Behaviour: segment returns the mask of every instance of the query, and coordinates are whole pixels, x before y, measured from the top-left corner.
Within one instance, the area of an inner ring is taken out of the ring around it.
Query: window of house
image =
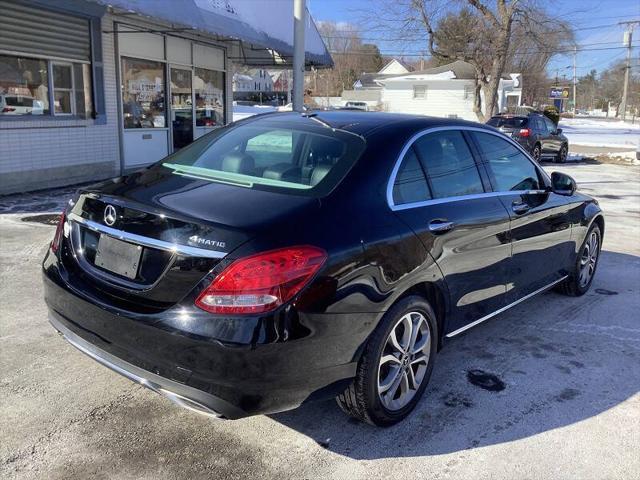
[[[518,149],[507,141],[495,135],[472,132],[479,147],[483,160],[488,167],[492,182],[495,191],[511,191],[536,190],[540,188],[542,184],[537,170],[532,162]]]
[[[73,115],[83,118],[89,118],[93,109],[92,100],[90,65],[82,63],[61,62],[49,60],[6,55],[0,55],[0,116],[53,115],[60,116]]]
[[[220,126],[224,125],[224,87],[225,83],[224,72],[211,70],[200,68],[195,68],[194,81],[194,87],[196,107],[196,126]]]
[[[124,128],[164,128],[166,124],[165,101],[165,71],[163,62],[122,57],[123,106]]]
[[[413,88],[413,98],[420,99],[425,99],[427,94],[427,86],[425,85],[415,85]]]
[[[460,196],[485,192],[477,166],[469,148],[461,132],[452,130],[433,133],[421,137],[414,144],[418,157],[426,171],[428,184],[434,198],[442,198]]]

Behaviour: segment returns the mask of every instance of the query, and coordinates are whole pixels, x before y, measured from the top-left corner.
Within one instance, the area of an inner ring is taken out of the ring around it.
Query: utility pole
[[[293,70],[293,111],[303,112],[304,107],[304,83],[305,61],[305,37],[306,15],[306,9],[305,0],[294,0],[294,47]]]
[[[576,85],[577,84],[576,69],[576,68],[577,46],[574,46],[573,70],[573,113],[575,116],[577,109]]]
[[[622,98],[620,108],[622,111],[622,120],[626,120],[626,113],[628,90],[629,77],[631,68],[632,40],[632,35],[634,26],[640,24],[640,21],[627,21],[625,22],[619,22],[620,25],[627,25],[628,28],[624,35],[623,45],[627,47],[627,55]]]

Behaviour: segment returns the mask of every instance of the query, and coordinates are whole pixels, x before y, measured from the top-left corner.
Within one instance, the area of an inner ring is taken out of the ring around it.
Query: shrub
[[[554,122],[555,125],[558,125],[560,119],[560,115],[558,109],[554,106],[546,106],[543,112],[544,115]]]

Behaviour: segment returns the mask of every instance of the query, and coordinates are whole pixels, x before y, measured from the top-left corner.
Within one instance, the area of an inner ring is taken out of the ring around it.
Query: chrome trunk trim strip
[[[167,251],[186,256],[213,258],[220,259],[226,256],[226,252],[215,251],[201,248],[178,244],[139,235],[110,227],[84,218],[74,213],[69,213],[68,219],[81,224],[94,231],[106,234],[119,239],[144,246]]]

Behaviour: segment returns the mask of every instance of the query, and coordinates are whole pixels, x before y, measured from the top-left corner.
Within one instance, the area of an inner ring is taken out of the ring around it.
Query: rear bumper
[[[68,275],[54,260],[48,259],[43,266],[44,291],[52,325],[74,346],[97,361],[122,375],[163,395],[179,405],[209,415],[233,419],[257,414],[272,413],[292,409],[308,401],[333,397],[345,389],[355,375],[358,349],[366,340],[372,328],[371,314],[310,314],[293,311],[279,313],[272,318],[216,318],[185,304],[154,314],[138,314],[121,310],[92,298],[69,283]],[[220,331],[227,336],[220,339]]]
[[[147,371],[116,357],[88,342],[66,327],[60,315],[50,311],[49,320],[52,325],[69,343],[94,360],[134,382],[139,384],[167,398],[174,403],[184,408],[215,418],[239,418],[246,415],[239,409],[227,402],[202,391],[171,380]]]

